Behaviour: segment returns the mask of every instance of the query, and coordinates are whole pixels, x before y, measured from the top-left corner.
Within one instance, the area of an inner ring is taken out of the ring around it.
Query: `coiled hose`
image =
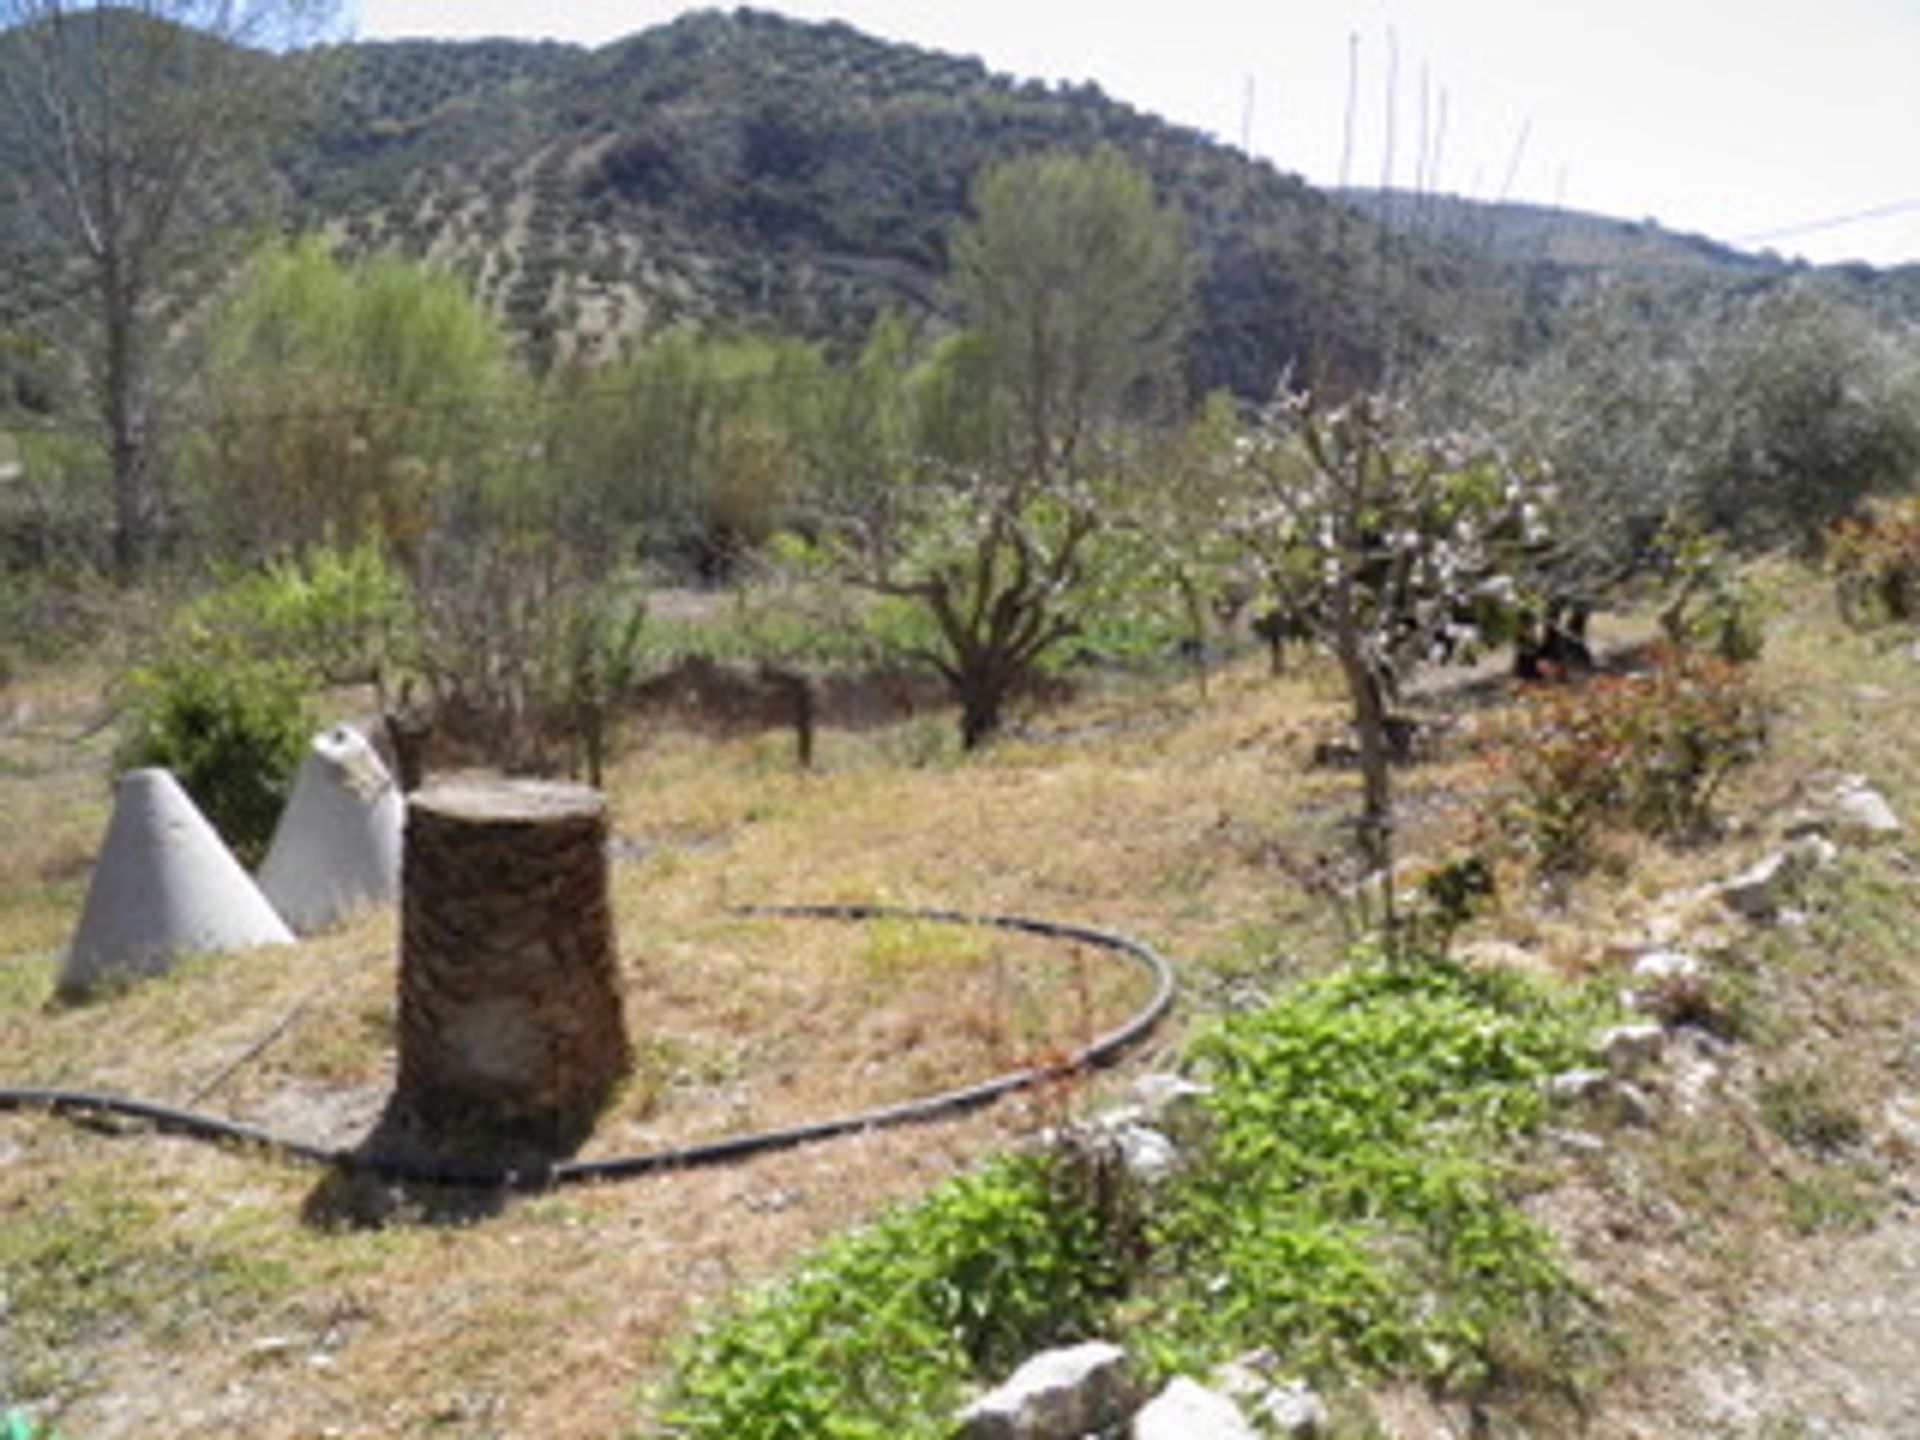
[[[1009,1071],[977,1083],[910,1100],[830,1118],[636,1154],[499,1169],[439,1165],[403,1157],[315,1145],[220,1116],[130,1096],[61,1087],[0,1087],[0,1111],[38,1110],[59,1116],[113,1115],[146,1122],[169,1134],[256,1149],[287,1158],[404,1183],[538,1191],[563,1185],[629,1179],[664,1171],[727,1162],[849,1134],[928,1120],[981,1107],[1012,1092],[1067,1075],[1106,1066],[1152,1031],[1171,1006],[1175,987],[1173,964],[1145,943],[1125,935],[1076,924],[1005,914],[975,914],[941,909],[853,904],[738,906],[742,915],[848,921],[906,919],[1001,929],[1081,943],[1120,954],[1136,962],[1153,982],[1148,1002],[1124,1022],[1058,1062]]]

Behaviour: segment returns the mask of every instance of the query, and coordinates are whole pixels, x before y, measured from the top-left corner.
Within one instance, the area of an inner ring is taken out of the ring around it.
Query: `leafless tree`
[[[58,304],[36,324],[68,357],[84,383],[112,480],[112,557],[123,576],[135,572],[147,556],[161,523],[157,446],[163,417],[162,357],[179,332],[180,309],[214,236],[261,212],[270,189],[261,178],[267,143],[292,112],[288,100],[311,70],[285,53],[322,35],[331,21],[334,0],[139,0],[86,4],[57,0],[0,0],[0,121],[13,155],[6,180],[13,218],[27,247],[41,251],[57,278]]]

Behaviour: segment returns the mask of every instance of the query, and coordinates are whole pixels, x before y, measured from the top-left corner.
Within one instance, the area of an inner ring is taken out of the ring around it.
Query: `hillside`
[[[1920,781],[1896,720],[1920,694],[1906,651],[1842,628],[1818,579],[1781,566],[1760,576],[1775,601],[1759,682],[1775,702],[1769,753],[1724,788],[1718,832],[1685,845],[1611,844],[1595,869],[1553,890],[1516,886],[1463,936],[1463,952],[1587,995],[1597,1025],[1651,945],[1701,956],[1699,988],[1675,991],[1658,1056],[1636,1060],[1631,1080],[1560,1106],[1509,1177],[1592,1303],[1605,1343],[1576,1357],[1521,1326],[1494,1337],[1507,1383],[1443,1413],[1416,1388],[1325,1387],[1347,1435],[1497,1434],[1689,1437],[1910,1433],[1914,1330],[1875,1319],[1907,1313],[1915,1240],[1913,876],[1905,842],[1848,839],[1775,920],[1748,920],[1704,902],[1698,888],[1763,856],[1842,771],[1861,772],[1910,814]],[[640,1070],[597,1129],[589,1153],[646,1148],[903,1096],[1071,1044],[1138,1002],[1125,980],[1036,942],[1002,944],[908,924],[841,928],[742,917],[728,907],[757,900],[880,900],[1046,915],[1127,929],[1160,944],[1182,967],[1182,1015],[1144,1063],[1176,1064],[1182,1037],[1294,991],[1338,956],[1343,908],[1316,870],[1337,847],[1354,779],[1306,764],[1332,718],[1328,677],[1315,666],[1275,681],[1251,658],[1218,674],[1205,698],[1179,676],[1109,688],[1040,714],[994,751],[958,757],[943,714],[824,734],[814,773],[795,773],[785,735],[715,737],[651,723],[609,782],[616,825],[614,897]],[[74,1435],[380,1433],[613,1435],[635,1433],[643,1391],[703,1303],[785,1270],[806,1247],[1101,1099],[1091,1080],[948,1122],[858,1136],[723,1167],[514,1198],[453,1217],[403,1213],[383,1230],[347,1227],[315,1170],[153,1133],[0,1118],[0,1265],[12,1307],[5,1336],[10,1396]],[[378,914],[297,948],[191,961],[171,977],[77,1009],[45,1004],[103,823],[110,734],[97,719],[111,654],[23,674],[0,696],[0,807],[38,822],[0,834],[0,1015],[8,1082],[89,1085],[193,1104],[329,1143],[351,1143],[392,1084],[393,922]],[[1498,764],[1502,692],[1440,682],[1420,702],[1447,738],[1403,779],[1410,856],[1478,842]]]
[[[1416,357],[1450,334],[1537,331],[1567,286],[1600,273],[1628,273],[1686,285],[1777,282],[1801,268],[1654,226],[1539,207],[1355,190],[1338,197],[1086,85],[1051,86],[991,72],[978,61],[880,40],[838,23],[813,24],[746,9],[696,13],[599,48],[513,41],[353,43],[275,61],[307,70],[314,107],[277,158],[289,226],[326,229],[350,250],[428,256],[462,274],[509,327],[534,365],[610,353],[624,342],[685,321],[717,329],[777,330],[850,346],[885,306],[944,323],[952,318],[942,287],[947,238],[983,165],[1036,148],[1113,144],[1142,166],[1185,217],[1198,259],[1199,324],[1190,366],[1193,385],[1265,397],[1283,371],[1344,381],[1374,376],[1388,356]],[[17,328],[53,303],[56,270],[0,202],[0,324]],[[1849,281],[1888,311],[1910,317],[1915,286],[1890,274],[1849,272]]]
[[[1347,203],[1400,233],[1443,237],[1508,264],[1545,266],[1571,270],[1647,273],[1737,273],[1749,276],[1779,276],[1801,267],[1774,256],[1744,251],[1705,236],[1671,231],[1651,220],[1631,221],[1576,210],[1519,202],[1478,201],[1459,196],[1357,188],[1337,192]]]
[[[1143,166],[1186,217],[1201,266],[1194,384],[1264,395],[1288,363],[1335,376],[1369,374],[1387,347],[1429,344],[1485,271],[1427,242],[1400,242],[1300,180],[1084,86],[1055,88],[991,73],[979,62],[874,39],[841,24],[807,24],[747,10],[697,13],[597,49],[503,41],[357,43],[280,62],[308,66],[320,97],[314,114],[281,155],[290,224],[328,229],[354,249],[430,256],[458,270],[507,321],[537,365],[685,321],[726,328],[771,328],[843,343],[861,336],[882,306],[939,317],[946,241],[982,165],[1035,148],[1114,144]],[[50,271],[16,253],[0,315],[44,304]],[[0,223],[14,245],[21,227]]]

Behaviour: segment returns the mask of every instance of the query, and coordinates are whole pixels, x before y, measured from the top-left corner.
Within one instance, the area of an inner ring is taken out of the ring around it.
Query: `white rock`
[[[1699,958],[1687,952],[1669,949],[1656,949],[1644,953],[1632,964],[1631,973],[1635,979],[1647,983],[1656,983],[1693,980],[1699,978],[1704,968]]]
[[[1169,1137],[1159,1130],[1145,1125],[1132,1124],[1121,1127],[1113,1135],[1127,1173],[1137,1182],[1149,1188],[1159,1185],[1178,1170],[1180,1163],[1179,1151]]]
[[[1748,919],[1765,922],[1774,920],[1799,886],[1813,873],[1832,864],[1839,854],[1833,843],[1819,834],[1803,834],[1731,879],[1720,883],[1716,890],[1723,904]]]
[[[1213,1086],[1170,1072],[1149,1072],[1136,1078],[1130,1088],[1133,1100],[1139,1106],[1145,1122],[1176,1136],[1188,1134],[1205,1123],[1207,1117],[1203,1102],[1213,1094]]]
[[[1604,1096],[1611,1087],[1613,1078],[1608,1071],[1584,1067],[1549,1076],[1544,1085],[1548,1095],[1555,1100],[1570,1102],[1590,1101]]]
[[[1896,838],[1904,833],[1904,825],[1885,797],[1861,776],[1848,776],[1836,788],[1832,802],[1838,829],[1842,833],[1867,842]]]
[[[1628,1124],[1645,1127],[1655,1125],[1659,1118],[1659,1105],[1650,1093],[1633,1084],[1619,1084],[1612,1092],[1621,1119]]]
[[[1650,1021],[1613,1026],[1602,1032],[1596,1041],[1596,1051],[1610,1072],[1625,1073],[1660,1058],[1665,1045],[1666,1031],[1662,1025]]]
[[[1323,1434],[1331,1425],[1331,1416],[1323,1400],[1305,1381],[1291,1380],[1274,1386],[1259,1399],[1255,1409],[1284,1437],[1311,1437]]]
[[[1134,1417],[1131,1432],[1133,1440],[1259,1440],[1258,1433],[1232,1400],[1186,1377],[1176,1377]]]
[[[1120,1422],[1131,1408],[1135,1394],[1126,1373],[1126,1355],[1118,1346],[1100,1340],[1042,1352],[1022,1364],[1006,1381],[962,1410],[956,1418],[960,1440],[1073,1440]]]

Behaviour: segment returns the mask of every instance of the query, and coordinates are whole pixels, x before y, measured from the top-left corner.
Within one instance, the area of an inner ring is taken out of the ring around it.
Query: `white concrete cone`
[[[295,941],[287,926],[169,770],[157,768],[128,770],[117,781],[113,814],[95,862],[79,924],[57,981],[62,993],[81,993],[105,983],[160,972],[180,953],[226,951]]]
[[[264,893],[286,921],[301,935],[325,929],[360,906],[392,902],[399,890],[404,799],[370,743],[358,730],[339,724],[314,737],[257,876]]]

